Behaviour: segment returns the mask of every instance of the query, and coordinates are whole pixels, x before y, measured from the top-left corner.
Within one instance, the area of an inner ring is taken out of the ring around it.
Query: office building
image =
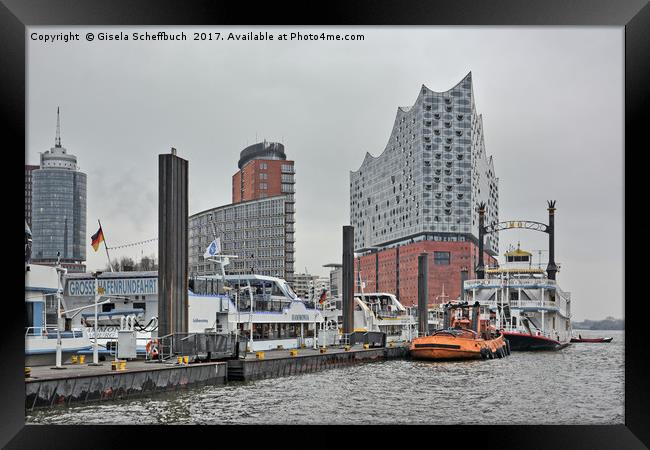
[[[55,146],[40,154],[40,168],[31,170],[32,178],[32,262],[36,264],[54,265],[60,256],[61,265],[72,272],[85,272],[86,247],[89,237],[86,233],[86,207],[87,179],[86,174],[78,170],[76,156],[69,153],[61,144],[59,111],[57,109],[57,124]]]
[[[25,168],[25,220],[30,229],[32,225],[32,196],[33,190],[32,175],[32,171],[36,169],[40,169],[38,165],[27,165],[26,163]]]

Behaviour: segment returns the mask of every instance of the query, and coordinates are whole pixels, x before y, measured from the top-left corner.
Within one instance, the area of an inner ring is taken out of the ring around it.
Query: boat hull
[[[509,343],[511,351],[531,351],[558,350],[564,348],[570,344],[567,342],[562,342],[541,336],[522,333],[504,332],[503,334]]]
[[[420,360],[460,360],[483,359],[500,358],[509,354],[507,343],[502,335],[496,338],[487,340],[481,339],[469,339],[444,335],[433,335],[414,339],[410,347],[410,354],[412,358]]]

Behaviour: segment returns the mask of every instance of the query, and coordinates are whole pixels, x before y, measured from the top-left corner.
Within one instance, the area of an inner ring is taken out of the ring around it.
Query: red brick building
[[[243,150],[238,164],[239,170],[232,176],[232,202],[236,203],[279,195],[287,195],[290,202],[293,202],[293,195],[295,191],[294,168],[294,161],[286,160],[283,144],[265,141],[264,142],[252,145]]]
[[[475,269],[478,259],[478,245],[471,241],[449,242],[423,240],[392,248],[384,249],[355,258],[355,279],[359,280],[359,268],[361,272],[361,280],[365,283],[364,292],[386,292],[395,294],[404,306],[413,306],[417,304],[418,255],[425,252],[428,256],[429,273],[428,282],[428,304],[433,304],[459,298],[461,291],[461,269],[468,268],[467,279],[475,278]],[[484,251],[484,261],[486,265],[496,265],[496,259]],[[435,298],[442,294],[444,285],[445,300]],[[356,292],[360,291],[357,285]]]

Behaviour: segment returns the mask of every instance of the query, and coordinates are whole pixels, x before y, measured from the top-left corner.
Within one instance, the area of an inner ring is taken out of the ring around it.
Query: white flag
[[[212,241],[206,250],[203,256],[206,258],[214,256],[221,252],[221,249],[220,238],[216,238],[216,239]]]

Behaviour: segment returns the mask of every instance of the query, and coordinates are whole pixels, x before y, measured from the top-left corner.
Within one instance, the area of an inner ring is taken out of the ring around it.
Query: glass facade
[[[200,212],[189,217],[189,275],[204,275],[215,274],[220,267],[215,263],[205,261],[203,256],[208,246],[216,237],[220,237],[222,254],[237,255],[225,269],[228,274],[254,273],[259,275],[278,276],[292,283],[294,270],[293,263],[294,248],[292,244],[293,238],[292,224],[287,223],[285,209],[286,199],[283,195],[232,204]]]
[[[32,230],[33,238],[32,257],[34,261],[43,259],[56,260],[59,251],[62,261],[86,261],[86,211],[87,179],[86,174],[74,170],[64,169],[47,168],[32,171]]]
[[[478,216],[477,207],[480,202],[486,202],[486,224],[498,222],[498,179],[495,175],[492,158],[486,155],[483,137],[482,117],[475,110],[471,72],[462,80],[447,92],[435,92],[422,85],[415,104],[409,107],[399,107],[391,135],[384,151],[377,158],[367,153],[359,170],[350,172],[350,220],[354,228],[354,249],[364,249],[381,246],[422,235],[452,236],[471,235],[478,237]],[[485,250],[494,253],[498,252],[498,235],[492,234],[485,237]]]

